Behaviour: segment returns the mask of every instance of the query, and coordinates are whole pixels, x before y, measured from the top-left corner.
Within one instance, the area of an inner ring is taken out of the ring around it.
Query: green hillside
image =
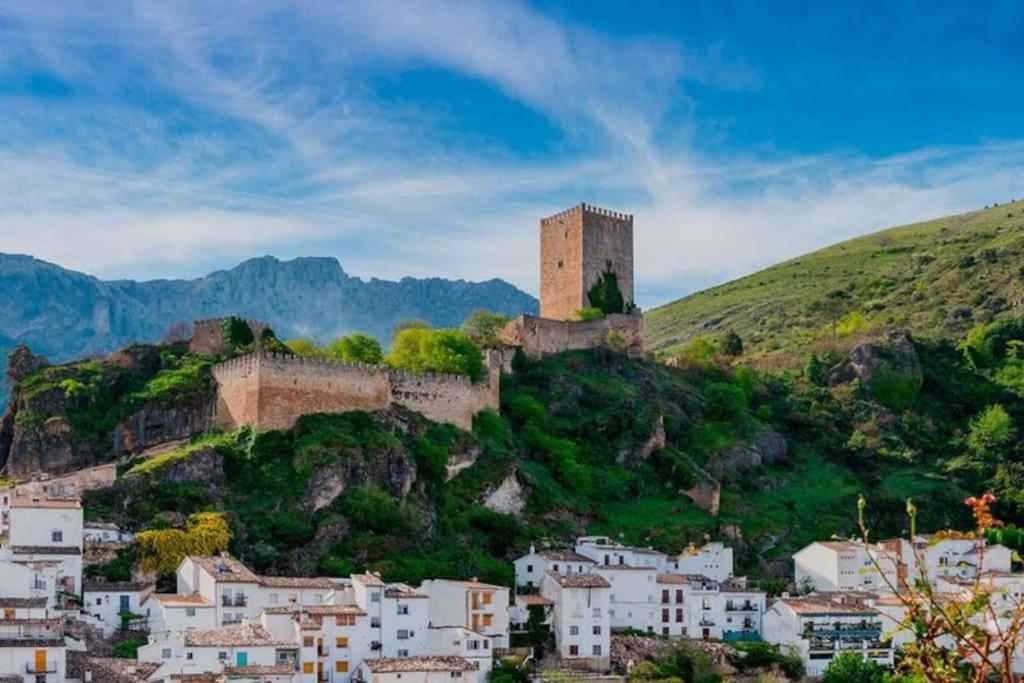
[[[644,316],[648,347],[662,354],[671,354],[680,344],[700,335],[718,336],[732,330],[740,335],[748,355],[765,357],[766,362],[781,366],[802,361],[810,350],[820,351],[833,344],[846,349],[859,339],[881,336],[886,330],[901,329],[929,338],[958,338],[979,322],[988,322],[1024,302],[1024,200],[1013,203],[931,221],[888,229],[817,251],[651,310]]]

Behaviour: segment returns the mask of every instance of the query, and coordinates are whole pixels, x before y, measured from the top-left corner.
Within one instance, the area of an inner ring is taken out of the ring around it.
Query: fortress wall
[[[488,381],[475,383],[464,376],[392,371],[390,379],[392,395],[394,402],[422,414],[433,421],[453,424],[467,430],[472,428],[473,417],[479,412],[488,408],[499,410],[500,367],[490,367]]]
[[[218,387],[216,423],[227,430],[250,424],[259,429],[283,429],[291,427],[303,414],[342,412],[353,410],[377,410],[395,403],[421,413],[434,421],[450,423],[466,429],[471,429],[473,416],[480,410],[499,407],[500,357],[489,364],[489,380],[475,384],[463,376],[395,371],[382,366],[352,365],[323,359],[277,354],[259,354],[255,353],[218,364],[213,371]]]
[[[643,352],[643,323],[641,315],[614,314],[606,316],[600,320],[585,322],[554,320],[530,315],[521,315],[509,322],[499,333],[502,342],[511,346],[521,347],[524,353],[534,359],[563,351],[593,348],[605,345],[610,332],[614,332],[621,337],[628,352],[637,356]]]
[[[211,373],[217,384],[217,392],[214,422],[220,427],[227,430],[233,430],[247,424],[256,426],[258,418],[259,378],[260,365],[258,356],[251,354],[229,360],[214,366]]]

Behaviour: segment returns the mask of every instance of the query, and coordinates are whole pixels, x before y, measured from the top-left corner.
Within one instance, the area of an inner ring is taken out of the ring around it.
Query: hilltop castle
[[[249,425],[261,429],[288,429],[305,413],[382,409],[395,404],[415,410],[432,420],[470,429],[474,415],[483,410],[500,408],[500,371],[510,369],[511,351],[517,348],[534,358],[562,351],[608,345],[635,354],[643,353],[642,319],[633,303],[633,216],[582,204],[540,221],[541,316],[521,315],[508,322],[498,335],[506,348],[486,350],[487,379],[474,383],[468,377],[400,371],[383,366],[352,365],[324,359],[265,352],[258,341],[268,326],[261,321],[245,321],[257,342],[255,352],[217,364],[213,370],[217,391],[214,422],[227,430]],[[591,293],[598,283],[611,277],[623,304],[623,309],[586,322],[574,320],[581,310],[594,306]],[[222,319],[196,321],[190,347],[194,352],[213,354],[226,351],[221,336]]]
[[[540,316],[523,314],[510,321],[499,334],[503,344],[519,348],[528,356],[536,358],[563,351],[607,345],[622,349],[634,356],[643,353],[642,316],[634,305],[633,242],[633,216],[585,204],[581,204],[540,221]],[[580,312],[597,304],[591,300],[591,293],[600,280],[611,276],[625,305],[620,312],[607,312],[602,318],[583,322],[576,319]]]

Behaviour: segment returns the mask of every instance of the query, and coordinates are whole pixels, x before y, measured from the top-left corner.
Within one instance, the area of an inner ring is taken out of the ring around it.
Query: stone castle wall
[[[227,350],[223,342],[221,329],[225,318],[221,317],[194,321],[193,326],[193,335],[190,341],[189,348],[191,352],[209,355],[215,355],[223,353]],[[245,319],[257,340],[261,334],[269,325],[265,322]]]
[[[571,320],[580,308],[589,307],[588,292],[604,272],[609,270],[617,274],[619,288],[627,302],[634,301],[633,272],[633,216],[582,204],[540,221],[540,316],[556,320]]]
[[[498,334],[503,344],[520,348],[528,357],[539,358],[564,351],[593,348],[607,344],[609,333],[613,332],[621,339],[624,349],[632,355],[641,355],[643,351],[643,318],[639,315],[625,314],[609,315],[599,320],[584,322],[556,320],[524,314],[508,322]]]
[[[491,365],[487,382],[474,383],[462,376],[396,371],[383,366],[353,365],[323,359],[277,354],[254,353],[214,366],[213,375],[217,382],[216,423],[226,429],[234,429],[246,424],[261,429],[284,429],[293,426],[300,416],[312,413],[383,409],[395,403],[416,411],[435,421],[450,423],[465,429],[471,429],[473,416],[486,408],[498,409],[500,370]]]

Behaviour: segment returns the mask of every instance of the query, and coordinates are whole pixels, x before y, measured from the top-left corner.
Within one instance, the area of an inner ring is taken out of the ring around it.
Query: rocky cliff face
[[[387,340],[396,323],[407,318],[422,318],[437,326],[455,326],[478,307],[513,315],[537,310],[537,300],[502,280],[476,282],[405,278],[397,282],[374,279],[367,281],[347,275],[335,258],[299,258],[285,262],[268,256],[250,260],[232,269],[216,272],[197,280],[104,281],[26,256],[0,254],[0,351],[4,356],[19,341],[59,362],[91,352],[107,352],[131,342],[159,340],[169,326],[177,322],[236,314],[269,322],[282,338],[304,335],[325,338],[360,330]]]

